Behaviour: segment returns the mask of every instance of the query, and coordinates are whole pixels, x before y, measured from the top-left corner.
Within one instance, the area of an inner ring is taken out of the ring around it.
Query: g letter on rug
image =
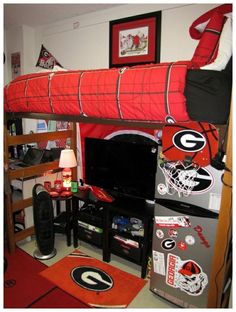
[[[126,308],[148,281],[144,280],[129,273],[127,273],[104,262],[100,261],[85,254],[77,250],[75,251],[40,273],[40,275],[46,278],[63,290],[88,305],[95,308]]]

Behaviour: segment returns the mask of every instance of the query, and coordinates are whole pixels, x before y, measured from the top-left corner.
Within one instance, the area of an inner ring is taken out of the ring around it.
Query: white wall
[[[198,42],[192,39],[189,35],[189,27],[196,18],[213,7],[218,5],[208,4],[181,5],[179,4],[130,4],[117,7],[94,13],[85,15],[75,18],[65,20],[58,23],[45,26],[37,31],[41,33],[38,37],[38,51],[42,42],[54,55],[63,66],[69,69],[86,69],[105,68],[109,67],[109,21],[140,14],[162,10],[162,25],[161,48],[161,61],[170,61],[190,59]],[[73,23],[78,21],[80,25],[78,29],[73,29]]]
[[[18,27],[9,31],[5,31],[4,34],[5,36],[4,41],[5,45],[4,49],[6,57],[6,62],[4,66],[4,83],[6,83],[12,80],[11,67],[11,54],[13,53],[20,52],[20,53],[22,57],[23,51],[23,25],[22,27]]]
[[[36,46],[35,29],[25,25],[23,25],[23,42],[22,44],[23,48],[22,63],[22,67],[24,71],[24,73],[28,73],[36,71],[35,70],[35,63],[36,65],[35,56]]]
[[[23,26],[19,29],[6,32],[6,41],[7,61],[4,74],[5,82],[11,81],[9,57],[11,53],[20,51],[22,54],[22,73],[27,73],[38,70],[35,66],[39,53],[42,42],[48,50],[53,54],[64,67],[70,69],[85,69],[108,68],[109,64],[109,21],[136,15],[162,10],[161,60],[163,62],[167,61],[186,60],[190,60],[198,41],[192,40],[189,34],[189,28],[193,21],[202,14],[219,4],[128,4],[113,8],[61,21],[60,22],[33,29],[27,26]],[[80,26],[76,29],[72,28],[75,22],[79,22]]]

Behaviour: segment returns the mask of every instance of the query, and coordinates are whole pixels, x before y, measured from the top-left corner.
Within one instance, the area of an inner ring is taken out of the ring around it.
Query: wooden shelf
[[[76,124],[71,122],[71,129],[62,131],[58,131],[42,133],[38,133],[23,135],[9,136],[7,128],[7,118],[5,118],[4,131],[4,202],[6,231],[8,247],[10,253],[13,253],[17,242],[26,238],[34,234],[34,226],[27,228],[16,233],[14,231],[14,221],[13,214],[33,206],[32,197],[13,202],[11,187],[11,181],[15,179],[21,179],[23,180],[30,177],[38,177],[48,173],[53,173],[58,171],[59,167],[59,162],[58,160],[51,162],[44,163],[28,167],[25,167],[17,169],[10,169],[10,165],[8,153],[9,147],[12,146],[36,142],[38,143],[50,140],[66,139],[71,138],[71,147],[76,152],[76,131],[72,130],[76,128]],[[77,179],[77,173],[75,168],[72,169],[73,179]]]
[[[57,170],[59,166],[59,162],[57,159],[57,161],[45,163],[28,167],[21,168],[12,170],[13,169],[9,169],[8,174],[10,180],[16,179],[19,178],[23,178],[37,176],[41,175],[48,171],[50,171]]]

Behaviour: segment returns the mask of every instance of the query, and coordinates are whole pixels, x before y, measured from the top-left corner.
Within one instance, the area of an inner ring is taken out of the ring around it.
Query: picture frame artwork
[[[159,63],[160,61],[161,28],[161,10],[156,12],[110,21],[109,26],[110,43],[109,60],[109,67],[119,67],[127,65],[130,66],[149,63]]]

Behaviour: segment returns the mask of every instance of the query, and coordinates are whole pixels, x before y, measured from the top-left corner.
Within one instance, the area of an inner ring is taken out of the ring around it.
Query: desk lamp
[[[76,167],[77,165],[77,163],[75,155],[73,150],[71,149],[65,149],[61,151],[59,163],[59,167],[62,168],[63,168],[62,173],[63,189],[68,191],[71,187],[72,173],[71,168]]]

